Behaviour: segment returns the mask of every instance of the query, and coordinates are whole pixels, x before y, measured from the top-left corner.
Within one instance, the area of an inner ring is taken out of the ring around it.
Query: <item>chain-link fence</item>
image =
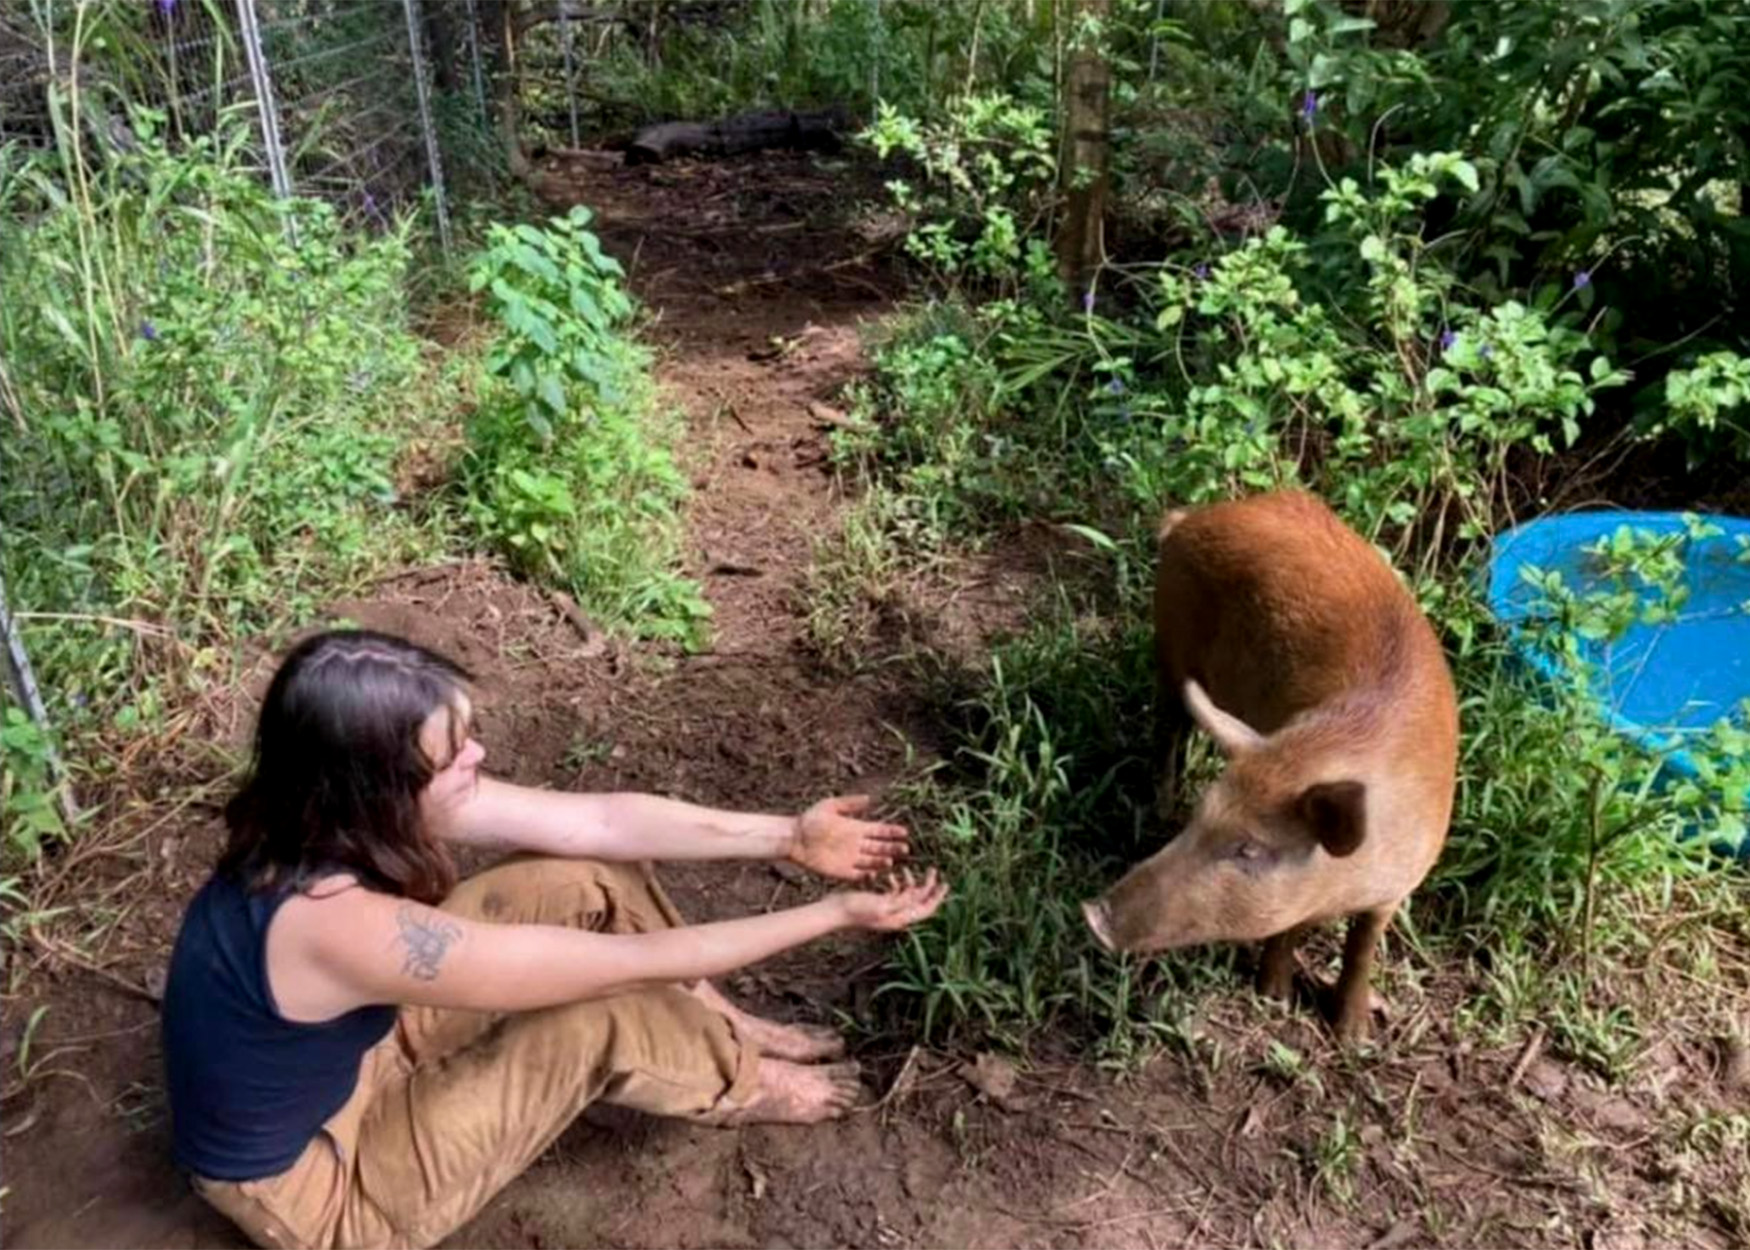
[[[35,20],[29,13],[0,13],[0,140],[37,148],[53,144],[55,116],[66,120],[75,91],[84,94],[83,116],[88,126],[94,99],[110,111],[111,141],[126,142],[126,108],[141,106],[159,113],[173,140],[183,141],[214,133],[229,116],[247,121],[246,151],[279,192],[323,198],[359,227],[382,226],[430,191],[440,231],[447,231],[440,144],[435,128],[426,59],[427,9],[458,9],[472,17],[473,4],[428,4],[415,0],[130,0],[126,3],[93,4],[76,22]],[[465,43],[476,43],[471,20],[464,27]]]
[[[144,123],[175,146],[214,137],[222,139],[246,168],[253,165],[281,196],[309,196],[329,202],[348,226],[365,231],[388,227],[401,213],[430,209],[442,247],[449,248],[449,223],[428,46],[437,25],[445,52],[444,74],[454,77],[462,61],[478,111],[464,121],[479,132],[486,98],[475,0],[72,0],[63,5],[26,5],[0,0],[0,183],[22,155],[52,150],[76,126],[86,155],[138,145]],[[0,587],[0,670],[6,691],[52,743],[53,737],[21,638]],[[4,361],[0,361],[0,416],[11,388]],[[62,808],[72,817],[71,796],[61,784]],[[60,771],[50,746],[49,766]]]

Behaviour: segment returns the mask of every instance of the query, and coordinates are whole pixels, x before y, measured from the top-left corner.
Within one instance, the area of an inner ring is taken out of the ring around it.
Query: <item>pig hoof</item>
[[[1326,987],[1322,996],[1336,1038],[1345,1045],[1364,1043],[1369,1039],[1374,1015],[1388,1015],[1388,1001],[1376,991],[1369,989],[1363,996],[1345,1001],[1334,987]]]
[[[1257,985],[1259,994],[1266,998],[1285,1002],[1292,1001],[1294,994],[1296,969],[1292,965],[1285,968],[1266,968],[1260,972]]]

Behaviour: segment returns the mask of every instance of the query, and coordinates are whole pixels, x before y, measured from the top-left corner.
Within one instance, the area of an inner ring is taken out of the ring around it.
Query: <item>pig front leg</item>
[[[1371,980],[1378,945],[1396,910],[1396,904],[1358,913],[1350,918],[1341,970],[1335,990],[1334,1028],[1339,1041],[1348,1044],[1365,1040],[1369,1031],[1373,999]]]
[[[1260,995],[1287,1002],[1292,999],[1294,979],[1297,968],[1296,951],[1307,931],[1307,926],[1297,926],[1265,940],[1258,972],[1257,988]]]

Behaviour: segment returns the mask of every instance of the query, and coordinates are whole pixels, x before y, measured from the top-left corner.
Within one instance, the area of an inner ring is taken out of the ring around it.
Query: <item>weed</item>
[[[1313,1145],[1308,1161],[1316,1179],[1336,1203],[1344,1208],[1353,1207],[1355,1200],[1355,1182],[1364,1154],[1360,1135],[1345,1112],[1339,1111],[1333,1117],[1330,1124]]]
[[[0,714],[0,839],[14,854],[33,863],[40,854],[45,841],[59,840],[69,833],[58,805],[51,769],[51,751],[47,737],[20,707],[6,706]]]
[[[614,750],[613,740],[606,738],[595,738],[583,732],[574,737],[560,763],[561,769],[574,774],[592,765],[604,762],[610,758]]]
[[[458,374],[428,367],[408,323],[409,230],[404,223],[376,236],[348,234],[327,204],[277,200],[244,160],[245,130],[228,122],[207,137],[170,147],[162,114],[135,108],[127,114],[134,144],[98,158],[87,150],[83,119],[68,115],[46,154],[0,147],[0,357],[6,361],[7,438],[0,440],[0,506],[9,526],[0,566],[70,771],[98,805],[130,742],[166,729],[166,708],[182,713],[203,688],[231,681],[230,643],[244,633],[277,633],[308,617],[319,603],[437,548],[436,514],[398,493],[394,473],[403,450],[446,414]],[[44,840],[64,836],[43,797],[40,742],[11,714],[3,731],[6,866],[22,867]]]

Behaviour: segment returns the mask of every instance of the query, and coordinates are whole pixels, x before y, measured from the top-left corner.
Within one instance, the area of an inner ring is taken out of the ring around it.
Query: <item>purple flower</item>
[[[177,0],[156,0],[156,6],[161,16],[166,18],[170,17],[176,6]]]
[[[1449,328],[1440,335],[1440,346],[1443,351],[1450,351],[1455,345],[1457,341],[1457,334]]]
[[[375,198],[369,190],[364,190],[363,195],[363,204],[365,211],[380,222],[382,221],[382,215],[379,210]]]
[[[1193,276],[1199,280],[1206,280],[1210,274],[1210,265],[1206,262],[1199,262],[1192,270]]]
[[[156,342],[159,338],[159,332],[153,323],[149,320],[143,320],[139,327],[139,336],[149,342]]]
[[[1317,94],[1309,89],[1304,93],[1301,108],[1301,116],[1309,125],[1314,121],[1319,107],[1319,100]]]
[[[1590,286],[1592,280],[1592,276],[1589,270],[1581,270],[1576,273],[1573,278],[1573,289],[1578,290],[1583,290]]]
[[[1094,310],[1096,299],[1094,291],[1090,289],[1089,291],[1085,292],[1082,298],[1082,305],[1085,313],[1091,314]]]
[[[1126,390],[1123,382],[1119,377],[1114,376],[1109,381],[1106,388],[1109,393],[1116,396],[1121,394]]]
[[[1492,348],[1489,344],[1485,343],[1478,347],[1478,355],[1480,359],[1487,359],[1491,357],[1492,353]]]

